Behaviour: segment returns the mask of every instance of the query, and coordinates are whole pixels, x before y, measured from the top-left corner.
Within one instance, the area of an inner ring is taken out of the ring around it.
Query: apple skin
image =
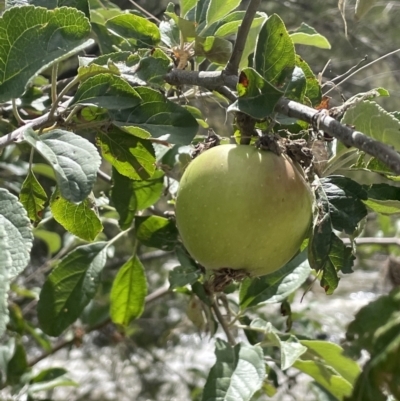
[[[216,270],[227,268],[238,270],[242,269],[252,276],[259,276],[269,274],[277,270],[285,264],[297,253],[302,242],[307,236],[312,218],[313,196],[299,166],[286,156],[279,156],[269,151],[258,150],[254,146],[244,145],[220,145],[206,151],[191,162],[182,176],[176,200],[176,220],[182,241],[191,255],[207,269]]]

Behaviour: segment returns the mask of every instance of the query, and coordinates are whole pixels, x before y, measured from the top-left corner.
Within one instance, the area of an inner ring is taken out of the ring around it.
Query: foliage
[[[0,386],[16,396],[26,395],[28,400],[40,399],[42,393],[58,386],[76,386],[64,368],[52,367],[33,374],[32,366],[63,347],[79,345],[85,335],[111,325],[121,338],[135,335],[134,321],[140,317],[154,298],[170,293],[189,304],[187,315],[198,329],[215,338],[215,364],[208,373],[202,395],[194,393],[193,399],[246,401],[274,395],[280,385],[277,375],[288,378],[291,369],[307,374],[327,400],[384,400],[399,396],[399,291],[394,291],[361,309],[348,329],[345,355],[341,346],[294,331],[290,301],[311,275],[329,295],[337,289],[341,275],[352,273],[357,241],[368,213],[393,214],[400,211],[399,179],[385,164],[360,150],[322,141],[313,124],[275,114],[275,106],[284,96],[302,105],[318,107],[322,100],[322,88],[308,63],[297,54],[296,44],[330,49],[329,41],[306,23],[290,34],[280,16],[256,12],[240,56],[235,100],[217,85],[207,87],[205,95],[235,115],[235,139],[241,141],[247,135],[238,119],[245,114],[259,132],[306,140],[311,149],[317,143],[330,158],[321,170],[307,170],[315,197],[314,218],[309,237],[292,261],[271,275],[228,283],[223,292],[214,294],[209,284],[213,280],[182,246],[174,219],[173,206],[181,173],[190,160],[190,146],[208,139],[203,127],[210,123],[198,100],[203,94],[189,85],[169,85],[164,77],[171,71],[223,71],[233,51],[232,40],[247,13],[237,9],[241,1],[230,0],[181,0],[179,14],[172,3],[167,8],[164,21],[157,25],[138,13],[126,13],[110,2],[58,1],[9,2],[0,19],[0,147],[0,273]],[[399,112],[386,112],[373,98],[389,94],[380,88],[367,94],[357,94],[347,102],[341,122],[398,150]],[[175,256],[176,266],[169,272],[169,290],[147,290],[161,285],[142,262],[155,253]],[[266,304],[280,304],[286,327],[276,327],[256,311]],[[78,63],[73,75],[65,80],[59,79],[59,73],[70,61]],[[375,2],[357,1],[356,17],[360,19]],[[365,349],[371,355],[362,369],[355,361]],[[34,312],[23,313],[25,305],[35,305]],[[31,354],[32,344],[39,349],[39,359]],[[218,337],[224,330],[228,343]],[[352,174],[362,171],[363,181]]]

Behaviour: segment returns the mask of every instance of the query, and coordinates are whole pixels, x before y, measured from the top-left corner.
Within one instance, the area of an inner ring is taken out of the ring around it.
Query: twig
[[[75,334],[73,338],[69,340],[64,340],[55,345],[52,349],[43,353],[32,360],[27,364],[31,367],[47,357],[54,354],[61,349],[69,346],[73,344],[82,340],[82,336],[91,332],[99,330],[112,322],[110,318],[107,318],[106,320],[98,324],[87,329],[84,333],[80,332],[77,334]],[[145,301],[146,305],[166,295],[169,291],[169,285],[164,285],[150,294],[146,296]]]
[[[362,133],[342,124],[328,115],[321,113],[321,117],[319,121],[319,129],[338,139],[345,145],[349,147],[355,147],[376,158],[388,166],[391,170],[400,175],[400,155],[392,148],[367,136]],[[186,84],[207,87],[211,86],[216,87],[223,85],[234,90],[238,77],[231,75],[227,76],[224,72],[200,72],[192,71],[172,70],[166,77],[167,82],[177,85],[184,85]],[[276,111],[287,116],[302,120],[312,124],[316,115],[319,111],[283,97],[278,102],[275,108]]]
[[[258,8],[260,7],[261,0],[251,0],[248,6],[242,22],[238,30],[237,38],[236,39],[231,56],[226,67],[225,71],[227,75],[237,75],[238,73],[239,66],[251,26]]]
[[[363,237],[359,238],[356,238],[355,241],[356,245],[395,245],[400,246],[400,238],[394,237]],[[345,245],[351,245],[351,240],[347,238],[342,238],[342,242],[343,241]]]
[[[357,73],[379,61],[400,51],[400,49],[397,49],[393,51],[388,53],[369,63],[361,67],[349,75],[340,82],[335,85],[335,87],[336,87],[343,84],[346,81]],[[325,93],[323,94],[326,95],[334,89],[335,88],[331,88]]]
[[[218,321],[221,325],[226,335],[227,339],[231,346],[235,346],[236,342],[225,319],[222,315],[218,305],[216,300],[218,299],[214,298],[211,308],[212,308],[216,317]]]
[[[129,0],[132,5],[133,5],[139,10],[149,17],[149,19],[153,19],[158,23],[162,22],[156,17],[148,11],[139,5],[134,1],[133,0]]]
[[[207,88],[217,88],[222,86],[226,86],[231,89],[235,90],[238,78],[237,75],[228,75],[224,72],[220,71],[189,71],[177,69],[174,69],[164,77],[166,82],[172,85],[184,85],[182,84],[197,86],[201,86]]]
[[[111,176],[110,176],[101,170],[99,169],[97,172],[97,177],[101,179],[105,182],[109,184],[113,183],[112,182],[112,180]]]
[[[367,136],[362,133],[342,124],[327,114],[321,114],[319,125],[319,129],[340,140],[345,146],[357,148],[374,157],[381,161],[397,174],[400,174],[400,155],[391,147],[373,139]],[[276,111],[287,116],[302,120],[312,124],[314,118],[318,111],[309,107],[290,100],[286,98],[281,98],[278,102],[275,108]]]

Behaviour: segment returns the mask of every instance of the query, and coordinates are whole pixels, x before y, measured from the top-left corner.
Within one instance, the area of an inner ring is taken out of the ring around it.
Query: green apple
[[[295,255],[308,233],[312,218],[312,210],[313,196],[300,167],[285,155],[278,156],[270,151],[259,150],[250,145],[220,145],[206,151],[191,162],[182,176],[176,200],[176,220],[182,241],[192,256],[207,269],[218,270],[224,268],[243,270],[252,276],[266,275],[279,269]]]

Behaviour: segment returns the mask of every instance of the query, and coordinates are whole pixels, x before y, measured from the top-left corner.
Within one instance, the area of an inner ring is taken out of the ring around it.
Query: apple
[[[176,200],[176,221],[182,241],[191,255],[207,269],[215,270],[228,269],[241,270],[252,276],[259,276],[269,274],[277,270],[289,261],[298,251],[309,230],[312,218],[313,196],[300,166],[284,155],[279,156],[270,151],[261,150],[249,145],[220,145],[207,150],[189,164],[182,177]]]

